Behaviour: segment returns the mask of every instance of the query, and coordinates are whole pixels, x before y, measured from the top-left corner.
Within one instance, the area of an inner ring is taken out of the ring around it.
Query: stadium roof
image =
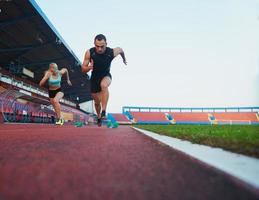
[[[63,81],[62,86],[65,92],[65,96],[75,101],[79,96],[79,102],[91,100],[89,83],[89,79],[87,75],[81,73],[81,62],[73,52],[34,0],[4,0],[0,2],[0,66],[8,70],[13,74],[24,77],[33,82],[38,83],[42,77],[44,72],[47,69],[50,62],[56,62],[59,66],[68,68],[73,86],[69,87],[66,83],[66,81]],[[34,73],[34,78],[26,76],[22,73],[24,67]]]

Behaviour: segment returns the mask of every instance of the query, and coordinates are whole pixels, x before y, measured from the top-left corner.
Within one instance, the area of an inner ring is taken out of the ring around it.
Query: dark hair
[[[106,37],[102,34],[98,34],[97,36],[96,34],[95,40],[102,41],[100,40],[104,40],[106,43]]]

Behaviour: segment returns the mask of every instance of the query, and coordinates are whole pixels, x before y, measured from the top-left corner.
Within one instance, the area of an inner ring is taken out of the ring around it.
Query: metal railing
[[[210,112],[214,113],[217,112],[259,112],[259,106],[247,107],[147,107],[129,106],[125,106],[122,108],[122,112],[125,113],[126,111],[145,112],[207,112],[205,113]]]
[[[6,75],[4,75],[0,73],[0,81],[16,87],[22,89],[20,90],[24,90],[28,92],[32,92],[41,96],[48,97],[48,93],[44,90],[33,86],[26,83],[22,81],[17,80]],[[63,98],[60,101],[60,102],[73,107],[76,107],[76,104],[70,101]],[[30,95],[29,93],[26,94]]]

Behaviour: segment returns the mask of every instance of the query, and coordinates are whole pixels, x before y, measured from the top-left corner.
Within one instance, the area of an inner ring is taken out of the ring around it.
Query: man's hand
[[[88,71],[88,70],[87,66],[82,66],[81,70],[82,70],[83,73],[87,73]]]
[[[122,57],[123,61],[124,64],[127,65],[127,63],[126,59],[125,54],[122,48],[118,47],[113,49],[114,57],[118,56],[119,55]]]
[[[92,58],[91,61],[89,65],[90,70],[93,70],[94,62]]]

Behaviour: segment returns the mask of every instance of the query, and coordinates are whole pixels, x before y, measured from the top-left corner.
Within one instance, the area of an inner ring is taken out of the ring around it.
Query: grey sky
[[[136,0],[121,1],[117,0],[88,1],[82,0],[73,1],[51,0],[37,0],[37,2],[63,37],[81,60],[85,51],[93,46],[93,39],[96,34],[102,33],[107,36],[109,46],[113,47],[120,46],[124,49],[128,60],[128,66],[125,68],[120,58],[116,58],[112,65],[113,82],[110,89],[111,93],[108,112],[120,112],[122,105],[151,106],[252,106],[259,105],[259,19],[259,0],[221,0],[215,1],[201,0],[197,1],[185,0],[180,1],[172,0],[149,1],[145,0],[140,1]]]

